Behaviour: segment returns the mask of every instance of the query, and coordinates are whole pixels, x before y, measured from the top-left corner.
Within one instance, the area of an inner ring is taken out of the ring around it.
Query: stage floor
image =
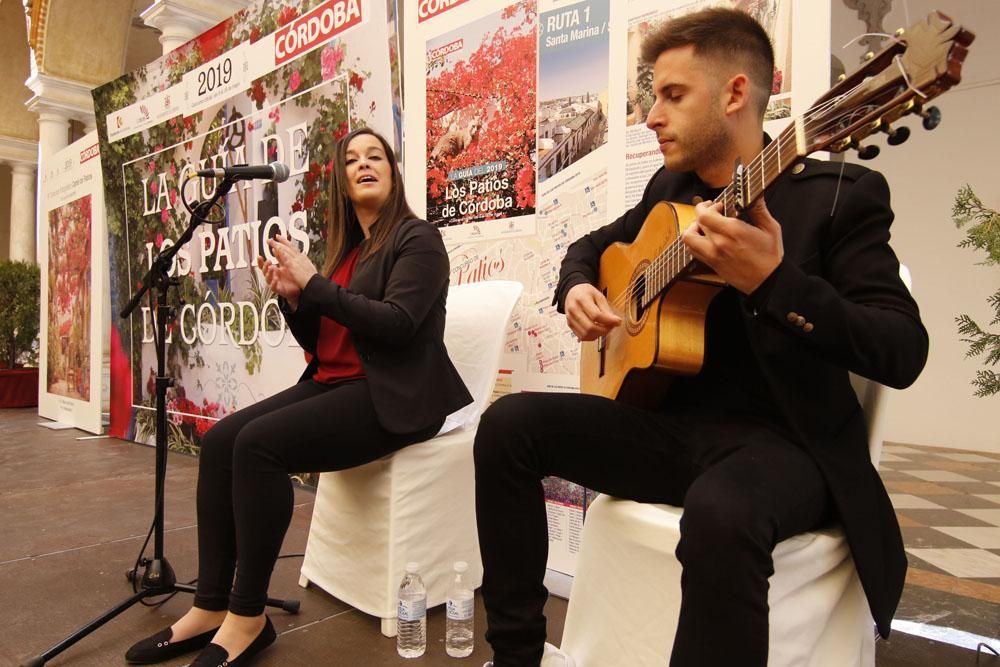
[[[148,529],[153,507],[154,449],[114,439],[76,439],[88,435],[74,429],[55,431],[40,427],[35,408],[0,410],[0,667],[13,666],[43,650],[132,594],[124,573],[131,568]],[[1000,650],[1000,578],[982,576],[998,549],[968,544],[971,539],[988,546],[999,528],[988,522],[1000,509],[1000,483],[994,489],[951,478],[929,481],[934,469],[971,477],[981,484],[1000,482],[1000,455],[967,460],[944,457],[962,452],[887,445],[886,481],[900,514],[912,567],[897,620],[954,628],[988,638]],[[281,637],[258,661],[261,666],[305,665],[380,667],[384,665],[479,666],[491,656],[485,640],[485,613],[477,593],[476,649],[472,656],[458,661],[445,655],[443,607],[429,611],[427,654],[418,660],[404,660],[395,653],[395,640],[381,636],[378,620],[353,609],[315,587],[303,589],[297,585],[301,556],[279,559],[271,585],[271,596],[300,599],[301,613],[269,612]],[[158,608],[133,607],[46,664],[102,667],[124,664],[123,655],[128,645],[168,624],[190,605],[188,594],[179,594]],[[169,457],[166,491],[165,554],[182,582],[196,577],[195,491],[197,459],[172,452]],[[879,641],[877,665],[888,667],[911,665],[977,665],[975,651],[895,631],[890,641]],[[281,553],[303,553],[313,504],[312,491],[297,487],[295,512]],[[546,608],[549,641],[559,645],[566,608],[566,601],[552,597]],[[962,545],[982,551],[972,562],[986,569],[962,571]],[[1000,660],[987,654],[980,657],[980,667],[1000,667]],[[953,524],[980,531],[936,530]],[[163,664],[171,666],[187,665],[191,656]]]

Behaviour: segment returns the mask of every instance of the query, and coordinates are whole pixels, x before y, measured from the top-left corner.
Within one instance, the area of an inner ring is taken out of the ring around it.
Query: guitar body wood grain
[[[693,375],[700,371],[704,358],[705,336],[705,314],[710,303],[723,286],[722,280],[708,270],[686,273],[643,309],[639,303],[645,283],[642,274],[654,259],[666,251],[695,219],[694,206],[661,202],[651,210],[635,240],[631,244],[616,243],[606,249],[601,258],[598,285],[624,322],[602,339],[582,343],[580,364],[581,392],[603,396],[635,405],[653,408],[661,401],[674,375]]]

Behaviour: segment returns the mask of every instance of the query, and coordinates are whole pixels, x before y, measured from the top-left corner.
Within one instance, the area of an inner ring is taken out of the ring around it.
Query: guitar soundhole
[[[630,335],[636,335],[644,326],[649,309],[646,299],[647,289],[645,271],[650,262],[646,260],[636,266],[635,270],[629,282],[628,295],[626,306],[625,321],[626,329]]]
[[[644,283],[640,283],[636,287],[632,302],[630,305],[630,310],[633,311],[637,320],[642,319],[645,308],[643,305],[645,294],[645,287]]]

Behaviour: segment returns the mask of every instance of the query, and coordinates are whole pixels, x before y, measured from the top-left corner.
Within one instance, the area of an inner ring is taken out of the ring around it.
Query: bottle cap
[[[419,567],[418,563],[414,561],[411,561],[406,563],[405,569],[407,573],[413,574],[418,572]]]
[[[454,570],[459,573],[463,573],[468,570],[468,566],[467,562],[463,561],[456,561],[454,564]]]

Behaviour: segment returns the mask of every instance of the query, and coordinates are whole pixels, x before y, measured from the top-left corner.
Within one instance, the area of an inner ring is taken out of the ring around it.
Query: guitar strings
[[[856,42],[865,37],[871,36],[884,38],[896,43],[903,43],[903,41],[893,35],[887,33],[877,32],[871,32],[867,33],[862,33],[853,38],[843,45],[840,49],[845,49]]]
[[[763,190],[766,176],[771,173],[770,166],[772,156],[777,155],[777,174],[781,174],[782,138],[791,133],[792,125],[788,125],[778,136],[777,140],[768,145],[748,167],[748,182],[759,174]],[[676,261],[680,255],[688,255],[680,246],[682,242],[679,236],[650,264],[654,272],[659,274],[666,263]],[[810,108],[803,116],[803,122],[808,123],[816,114],[824,113],[860,88],[862,81],[850,90],[832,98],[819,106]],[[644,273],[631,282],[625,292],[615,299],[612,305],[621,309],[640,289],[645,290],[648,267]],[[927,95],[912,85],[902,62],[901,55],[897,54],[893,59],[901,74],[908,89],[926,100]],[[827,122],[826,126],[806,132],[812,132],[811,138],[815,138],[828,129],[834,128],[842,122],[843,116]],[[855,37],[841,48],[845,48],[865,36],[883,36],[897,43],[903,42],[895,36],[884,33],[867,33]],[[732,183],[721,192],[724,204],[724,213],[728,214],[728,198],[731,194]],[[907,25],[911,25],[909,18],[909,0],[903,0],[903,7]],[[663,287],[679,273],[679,267],[663,285]],[[866,105],[865,110],[873,109],[874,105]],[[841,173],[845,164],[841,163]],[[795,160],[799,157],[796,151]],[[860,111],[856,109],[853,115]]]
[[[660,255],[653,259],[648,267],[628,284],[627,288],[609,303],[612,308],[619,312],[623,311],[627,302],[632,302],[639,294],[643,296],[642,303],[643,307],[647,305],[691,263],[694,259],[681,238],[677,238],[669,244]],[[732,194],[729,188],[719,195],[725,200]]]
[[[664,279],[662,285],[650,293],[657,294],[668,284],[693,260],[679,236],[658,256],[651,262],[649,267],[629,283],[627,287],[609,303],[613,310],[620,311],[641,292],[646,296],[645,305],[653,300],[646,293],[647,281],[656,284],[657,279]],[[775,168],[774,159],[776,155],[780,166],[783,145],[794,149],[794,124],[789,124],[747,167],[747,181],[760,177],[762,185],[767,174],[779,174],[783,170]],[[859,113],[865,113],[876,107],[868,105],[825,121],[820,127],[807,127],[806,134],[807,140],[811,140],[834,128]],[[801,117],[806,125],[821,114],[825,113],[863,86],[863,81],[847,91],[811,108]],[[734,196],[732,182],[719,195],[724,204],[724,213],[728,215],[728,199]],[[796,150],[789,164],[799,157]],[[677,267],[671,271],[664,271],[669,267]]]
[[[693,261],[679,236],[637,277],[630,281],[626,289],[608,305],[619,311],[641,291],[645,297],[643,306],[647,305],[671,282]],[[802,117],[807,140],[812,140],[828,131],[834,133],[837,128],[849,127],[856,118],[864,116],[877,109],[878,105],[866,104],[825,120],[819,127],[812,127],[811,122],[818,116],[827,112],[858,91],[865,84],[864,79],[849,90],[809,109]],[[768,176],[777,177],[782,172],[783,138],[786,146],[793,146],[794,124],[790,124],[779,133],[777,139],[763,149],[747,167],[745,182],[750,186],[759,177],[762,191],[766,188]],[[907,88],[924,99],[928,96],[913,85],[898,53],[892,60],[898,69]],[[730,183],[720,194],[723,204],[723,213],[728,216],[730,198],[735,196],[733,189],[734,183]],[[659,280],[663,282],[651,292],[652,296],[646,293],[647,281],[656,285]],[[800,157],[797,150],[790,156],[789,164]],[[900,43],[894,35],[878,34]],[[861,35],[848,44],[866,35]],[[773,161],[777,156],[777,166]],[[665,271],[669,266],[673,271]]]
[[[618,311],[623,310],[626,302],[630,302],[640,293],[644,294],[646,304],[651,301],[649,295],[658,293],[678,275],[692,260],[683,241],[679,237],[668,245],[662,253],[651,262],[649,267],[630,282],[626,289],[610,302],[609,306]],[[771,163],[775,154],[780,155],[783,140],[786,146],[795,147],[791,142],[793,127],[789,126],[780,134],[778,139],[767,146],[751,164],[748,173],[748,178],[752,178],[759,173],[763,179],[765,166]],[[732,197],[732,183],[720,193],[727,216],[729,207],[727,200]],[[652,284],[656,287],[647,293],[647,282]],[[813,130],[811,135],[816,136],[822,131]],[[769,172],[774,170],[768,167]]]
[[[645,293],[647,278],[653,270],[649,282],[657,283],[653,278],[664,279],[663,284],[656,289],[652,298],[646,293],[645,306],[693,260],[679,236],[658,256],[653,260],[643,273],[630,281],[625,291],[611,302],[612,307],[619,311],[641,291]],[[795,124],[791,124],[779,133],[777,140],[768,145],[748,166],[746,182],[751,184],[759,174],[763,192],[766,177],[772,174],[779,175],[783,171],[781,162],[782,152],[782,138],[787,146],[793,138]],[[838,127],[850,126],[852,119],[876,109],[877,105],[867,104],[825,121],[819,128],[807,127],[806,136],[809,141]],[[817,115],[824,114],[857,91],[866,82],[863,80],[852,88],[817,106],[811,107],[802,117],[802,122],[808,126]],[[921,98],[927,99],[928,95],[913,85],[903,64],[901,55],[897,54],[892,60],[899,70],[906,87]],[[730,183],[720,194],[724,207],[724,214],[728,215],[728,199],[734,195],[732,189],[734,184]],[[906,15],[906,25],[910,25],[908,0],[904,0],[904,11]],[[892,35],[879,32],[878,36],[884,36],[897,43],[903,41]],[[664,271],[668,265],[678,267],[667,275]],[[789,164],[800,157],[796,150]],[[844,48],[864,35],[860,35],[846,44]],[[776,171],[772,158],[778,157]],[[842,161],[841,174],[845,165]]]

